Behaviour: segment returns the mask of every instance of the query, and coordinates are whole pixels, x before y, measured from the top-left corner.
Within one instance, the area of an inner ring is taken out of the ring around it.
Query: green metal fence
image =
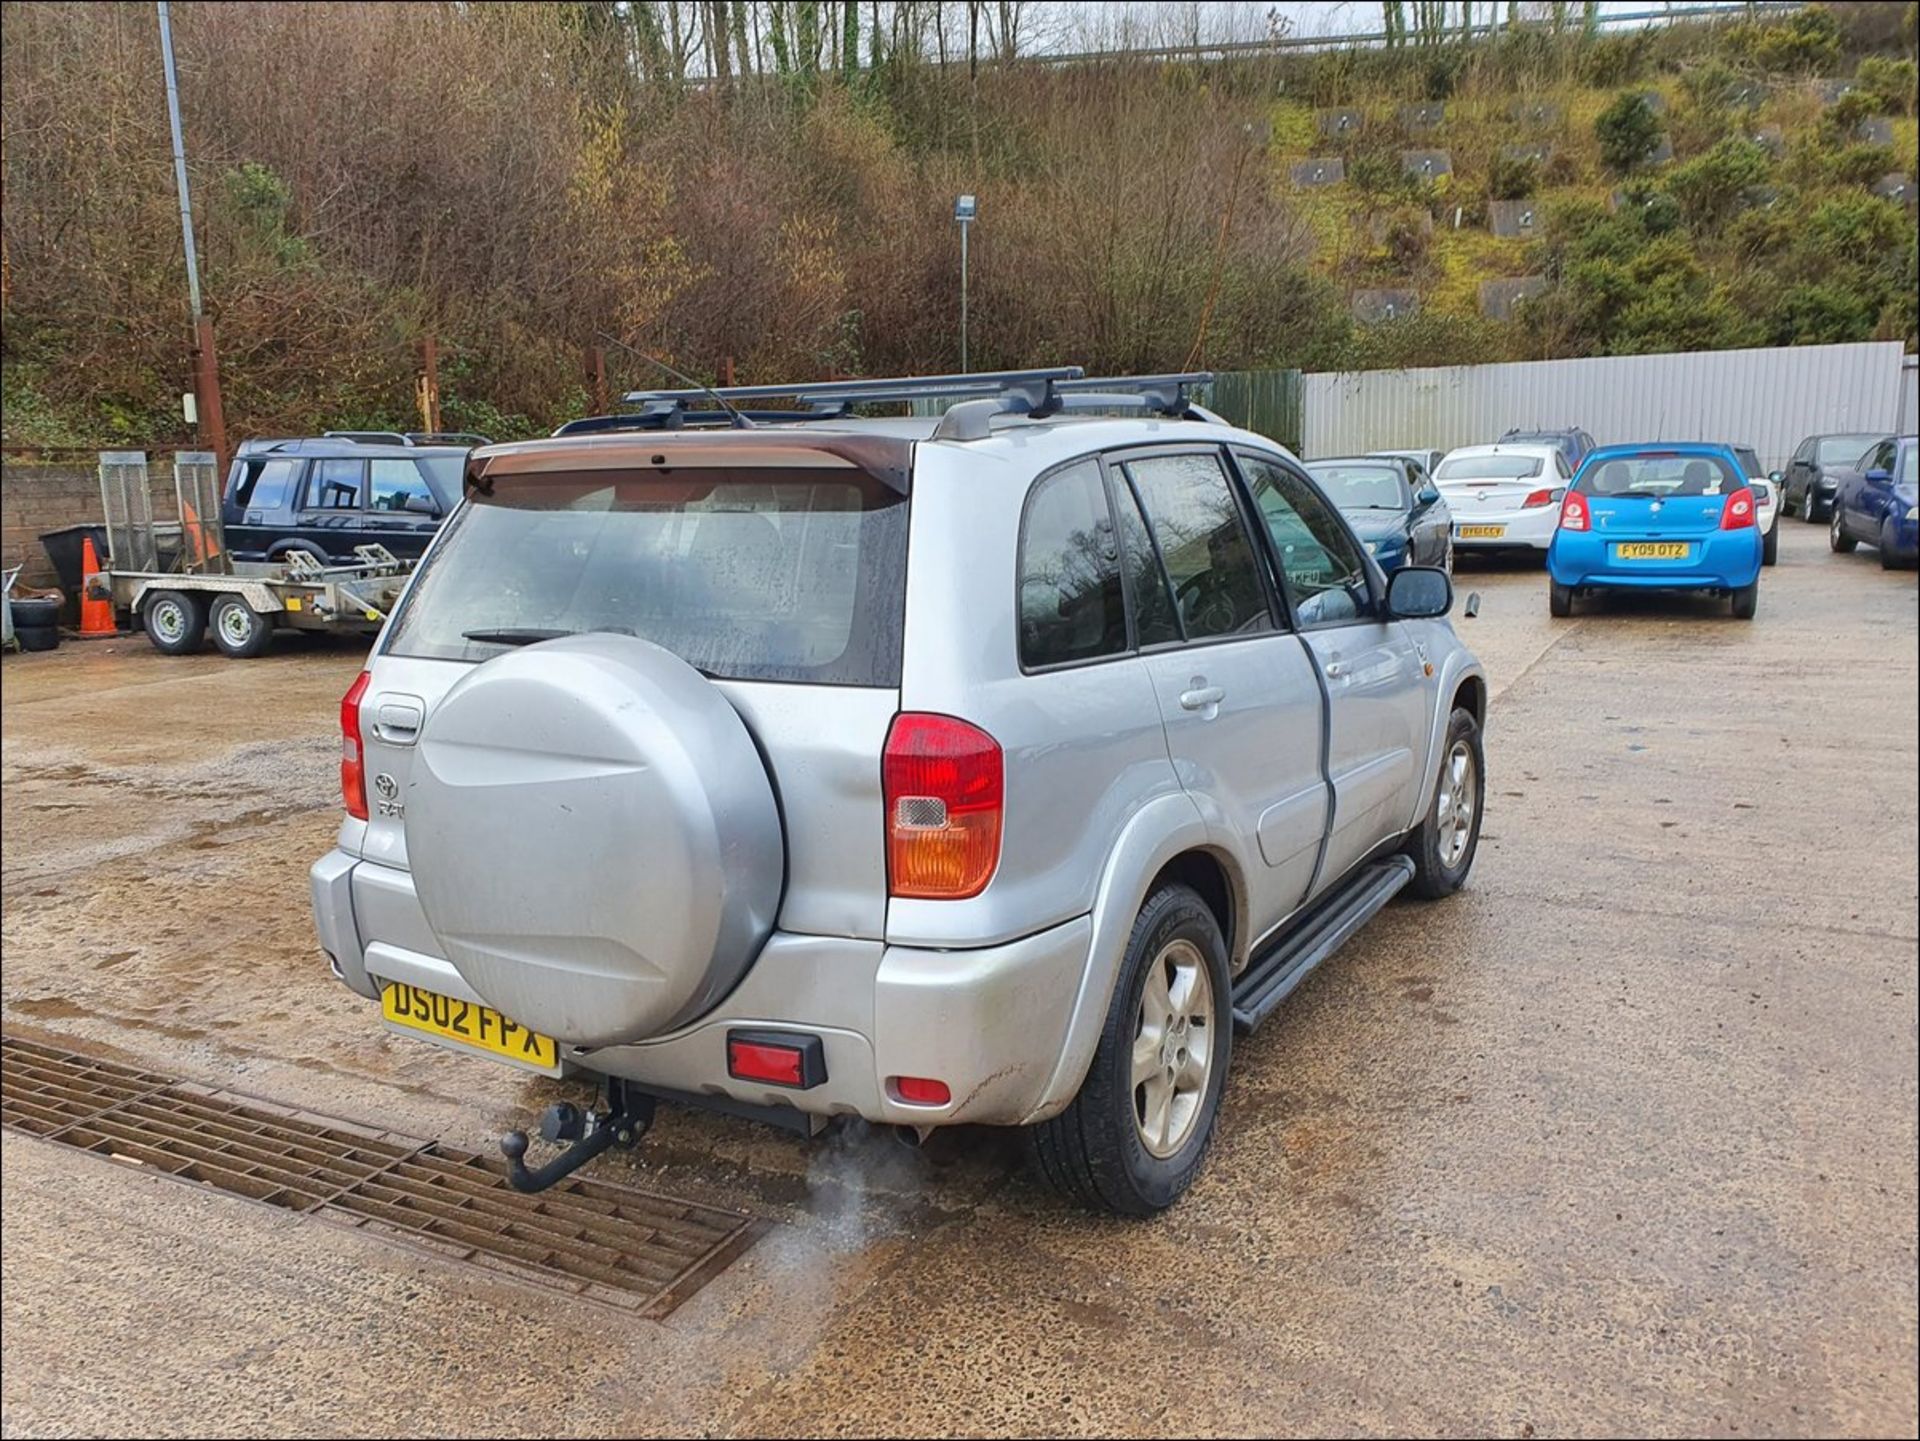
[[[1233,424],[1264,435],[1298,452],[1302,443],[1304,420],[1302,373],[1297,369],[1217,373],[1201,402]]]

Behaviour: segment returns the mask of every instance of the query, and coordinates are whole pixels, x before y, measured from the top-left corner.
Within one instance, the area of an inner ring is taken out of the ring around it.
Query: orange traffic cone
[[[111,600],[106,598],[94,598],[91,592],[92,577],[101,569],[92,539],[88,536],[83,538],[82,563],[82,586],[80,602],[81,627],[79,634],[82,639],[112,637],[118,633]]]

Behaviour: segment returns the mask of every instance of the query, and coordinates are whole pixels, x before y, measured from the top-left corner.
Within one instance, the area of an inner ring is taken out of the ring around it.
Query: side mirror
[[[1783,479],[1783,472],[1776,469],[1768,473],[1767,479],[1777,485],[1781,483]]]
[[[1396,619],[1438,618],[1447,614],[1453,603],[1452,581],[1445,570],[1435,567],[1406,566],[1395,570],[1389,580],[1387,598],[1389,614]]]
[[[1423,506],[1429,506],[1441,500],[1441,494],[1433,484],[1427,483],[1416,494],[1416,501]]]
[[[1891,472],[1884,468],[1875,468],[1867,471],[1864,478],[1868,483],[1887,484],[1891,482],[1892,478]]]

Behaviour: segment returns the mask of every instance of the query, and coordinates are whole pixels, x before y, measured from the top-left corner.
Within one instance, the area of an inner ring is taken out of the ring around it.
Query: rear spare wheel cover
[[[740,716],[716,687],[678,657],[642,639],[597,632],[530,645],[475,666],[452,687],[425,722],[404,800],[408,859],[419,900],[446,957],[481,997],[508,1017],[567,1043],[602,1045],[655,1037],[701,1014],[725,995],[747,969],[771,930],[783,884],[784,849],[778,811],[761,757]]]

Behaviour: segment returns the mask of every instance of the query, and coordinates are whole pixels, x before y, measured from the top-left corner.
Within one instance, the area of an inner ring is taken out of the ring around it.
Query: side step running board
[[[1415,867],[1410,857],[1397,855],[1363,868],[1323,901],[1278,946],[1257,958],[1235,983],[1232,995],[1235,1034],[1249,1034],[1284,1000],[1317,965],[1331,955],[1411,880]]]

